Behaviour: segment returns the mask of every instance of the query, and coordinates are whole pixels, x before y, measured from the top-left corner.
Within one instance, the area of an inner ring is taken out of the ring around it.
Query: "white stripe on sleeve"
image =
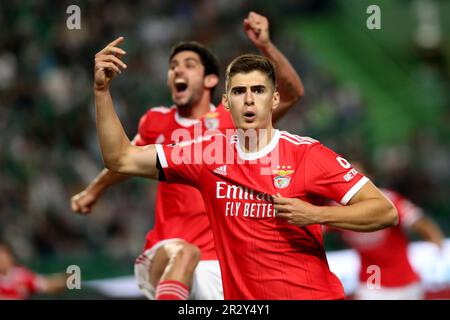
[[[361,180],[356,183],[343,197],[340,202],[343,205],[347,205],[347,204],[356,193],[370,180],[365,176],[361,178]]]

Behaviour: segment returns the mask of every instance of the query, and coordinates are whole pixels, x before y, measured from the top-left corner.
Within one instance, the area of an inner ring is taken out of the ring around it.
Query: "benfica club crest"
[[[204,120],[205,127],[208,129],[217,129],[219,126],[219,113],[217,112],[210,112],[205,115]]]
[[[290,166],[278,166],[278,170],[273,170],[273,173],[277,175],[274,179],[274,186],[280,189],[283,189],[289,186],[291,179],[292,178],[288,176],[293,173],[294,173],[294,170],[290,170]]]

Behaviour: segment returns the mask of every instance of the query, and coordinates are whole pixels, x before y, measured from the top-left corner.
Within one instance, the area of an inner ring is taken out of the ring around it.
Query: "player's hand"
[[[116,76],[122,72],[122,70],[127,68],[126,64],[121,60],[122,56],[126,54],[124,50],[116,46],[118,46],[125,39],[122,37],[120,37],[108,44],[105,48],[98,52],[95,56],[94,79],[94,89],[100,91],[109,89],[110,83]]]
[[[251,11],[248,16],[243,22],[244,29],[248,37],[253,43],[257,48],[262,48],[266,47],[270,45],[269,26],[269,22],[266,17]]]
[[[301,227],[309,225],[318,223],[317,207],[307,202],[294,198],[283,198],[278,192],[277,196],[273,196],[274,204],[274,209],[277,210],[276,217],[286,219],[288,223]]]
[[[87,190],[83,190],[83,191],[75,195],[71,198],[71,207],[74,212],[82,214],[88,214],[90,213],[92,208],[98,199],[98,196],[93,193],[94,192],[90,192]]]

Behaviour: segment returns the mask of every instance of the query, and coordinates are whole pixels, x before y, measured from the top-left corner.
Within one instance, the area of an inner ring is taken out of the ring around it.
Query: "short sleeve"
[[[406,229],[410,227],[423,216],[423,210],[415,205],[410,201],[403,197],[400,197],[396,204],[397,205],[397,209],[399,216],[399,223],[401,227]]]
[[[204,165],[203,156],[203,151],[206,145],[210,141],[209,140],[182,142],[178,144],[165,145],[157,144],[155,145],[159,162],[164,173],[165,180],[168,182],[188,184],[194,187],[197,187],[199,183],[201,173]]]
[[[357,172],[346,159],[335,153],[335,152],[319,143],[315,143],[309,148],[304,161],[304,167],[305,185],[308,192],[320,195],[333,200],[345,206],[351,199],[369,180],[363,175]]]
[[[149,110],[140,118],[138,128],[138,133],[137,133],[132,141],[133,144],[137,146],[144,146],[155,143],[155,139],[150,135],[149,136],[149,132],[148,128],[151,128],[151,111]]]

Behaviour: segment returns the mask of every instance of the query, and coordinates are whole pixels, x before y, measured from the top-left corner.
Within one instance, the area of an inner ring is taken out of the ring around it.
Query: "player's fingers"
[[[107,47],[114,47],[121,43],[122,41],[123,43],[124,37],[121,36],[117,38],[108,44]]]
[[[273,197],[273,200],[275,204],[286,204],[290,203],[290,202],[289,198],[284,198],[280,196],[276,196],[278,197]]]
[[[71,207],[72,211],[77,212],[79,210],[79,206],[76,200],[77,199],[72,198],[71,201]]]
[[[113,55],[107,55],[101,60],[108,62],[112,62],[118,66],[122,67],[123,69],[127,68],[127,65],[117,57]]]
[[[273,208],[280,212],[284,212],[287,213],[291,211],[290,209],[291,208],[286,205],[275,204],[273,207],[275,207]]]
[[[88,214],[90,212],[90,208],[86,206],[85,206],[81,209],[81,213],[86,214]]]
[[[281,212],[277,210],[276,217],[277,217],[285,219],[289,219],[291,218],[290,214],[285,212]]]
[[[101,52],[101,54],[114,54],[118,56],[120,55],[121,56],[126,54],[126,51],[118,47],[114,47],[108,46],[109,47],[105,47]]]
[[[118,66],[111,62],[100,62],[96,64],[97,69],[101,70],[102,68],[105,69],[109,69],[115,72],[120,74],[122,73]]]

